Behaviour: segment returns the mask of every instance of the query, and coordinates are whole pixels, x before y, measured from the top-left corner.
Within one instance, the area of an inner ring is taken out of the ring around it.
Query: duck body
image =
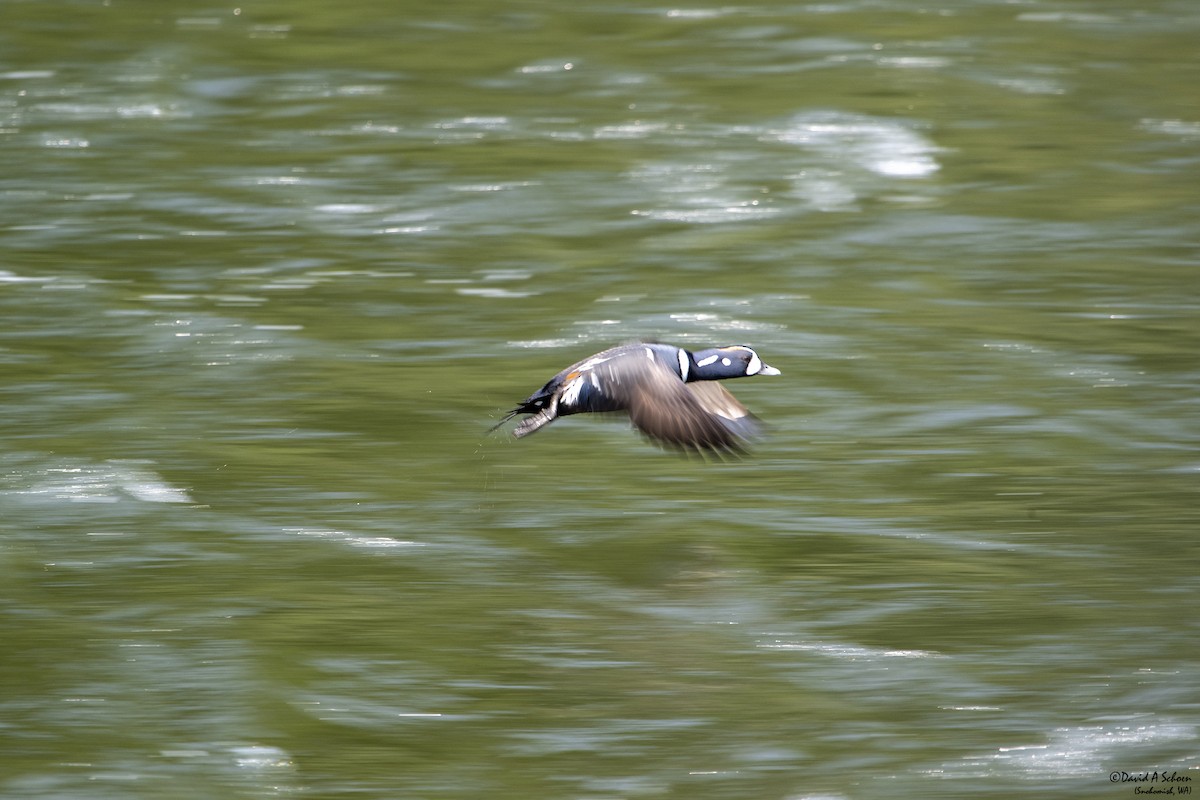
[[[562,370],[510,412],[495,427],[521,414],[531,414],[512,431],[517,438],[527,436],[564,415],[594,412],[627,412],[636,428],[657,442],[686,449],[717,451],[740,451],[743,442],[758,431],[757,419],[716,381],[756,375],[778,375],[780,371],[765,364],[752,348],[741,345],[713,348],[692,352],[670,344],[641,342],[621,345],[599,352]]]

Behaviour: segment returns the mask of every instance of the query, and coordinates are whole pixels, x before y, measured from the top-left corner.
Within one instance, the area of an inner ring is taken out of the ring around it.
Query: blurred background
[[[1190,0],[1129,0],[696,4],[258,0],[220,5],[172,0],[9,1],[0,28],[0,796],[7,798],[777,798],[781,800],[1042,795],[1115,798],[1167,784],[1110,783],[1110,772],[1200,775],[1200,407],[1200,56],[1200,7]],[[562,367],[607,346],[644,337],[692,347],[749,343],[784,374],[730,386],[770,427],[748,459],[711,463],[662,452],[613,420],[573,417],[519,443],[488,426]]]

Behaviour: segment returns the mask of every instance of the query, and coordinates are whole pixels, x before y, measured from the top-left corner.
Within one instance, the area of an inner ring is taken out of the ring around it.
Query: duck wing
[[[753,416],[732,394],[714,382],[683,383],[680,377],[654,358],[625,357],[607,362],[595,368],[604,376],[603,383],[609,396],[627,410],[634,426],[644,434],[661,443],[685,449],[734,452],[743,450],[743,441],[758,429]]]
[[[721,383],[710,381],[694,382],[684,385],[707,412],[717,417],[721,423],[735,436],[744,440],[760,435],[762,427],[757,417],[753,414],[729,391]]]

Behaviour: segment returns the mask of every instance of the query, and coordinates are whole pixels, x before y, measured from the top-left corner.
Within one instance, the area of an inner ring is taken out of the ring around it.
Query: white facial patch
[[[696,362],[698,367],[704,367],[709,365],[713,363],[720,357],[716,355],[712,355],[707,357]]]
[[[762,360],[752,351],[750,351],[752,355],[746,370],[746,375],[748,376],[757,374],[762,368]]]
[[[728,357],[725,357],[721,359],[721,361],[724,366],[730,366],[732,362],[731,361]]]

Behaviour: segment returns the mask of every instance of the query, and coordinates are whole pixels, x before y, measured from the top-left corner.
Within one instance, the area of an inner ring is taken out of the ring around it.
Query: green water
[[[0,796],[7,798],[738,798],[1119,797],[1200,783],[1200,407],[1200,226],[1200,8],[1189,2],[760,3],[756,5],[260,3],[112,2],[8,2],[0,12],[0,437]],[[748,459],[713,464],[662,453],[613,420],[569,418],[523,441],[485,432],[500,414],[574,359],[639,336],[694,346],[749,343],[784,374],[729,385],[770,429]]]

